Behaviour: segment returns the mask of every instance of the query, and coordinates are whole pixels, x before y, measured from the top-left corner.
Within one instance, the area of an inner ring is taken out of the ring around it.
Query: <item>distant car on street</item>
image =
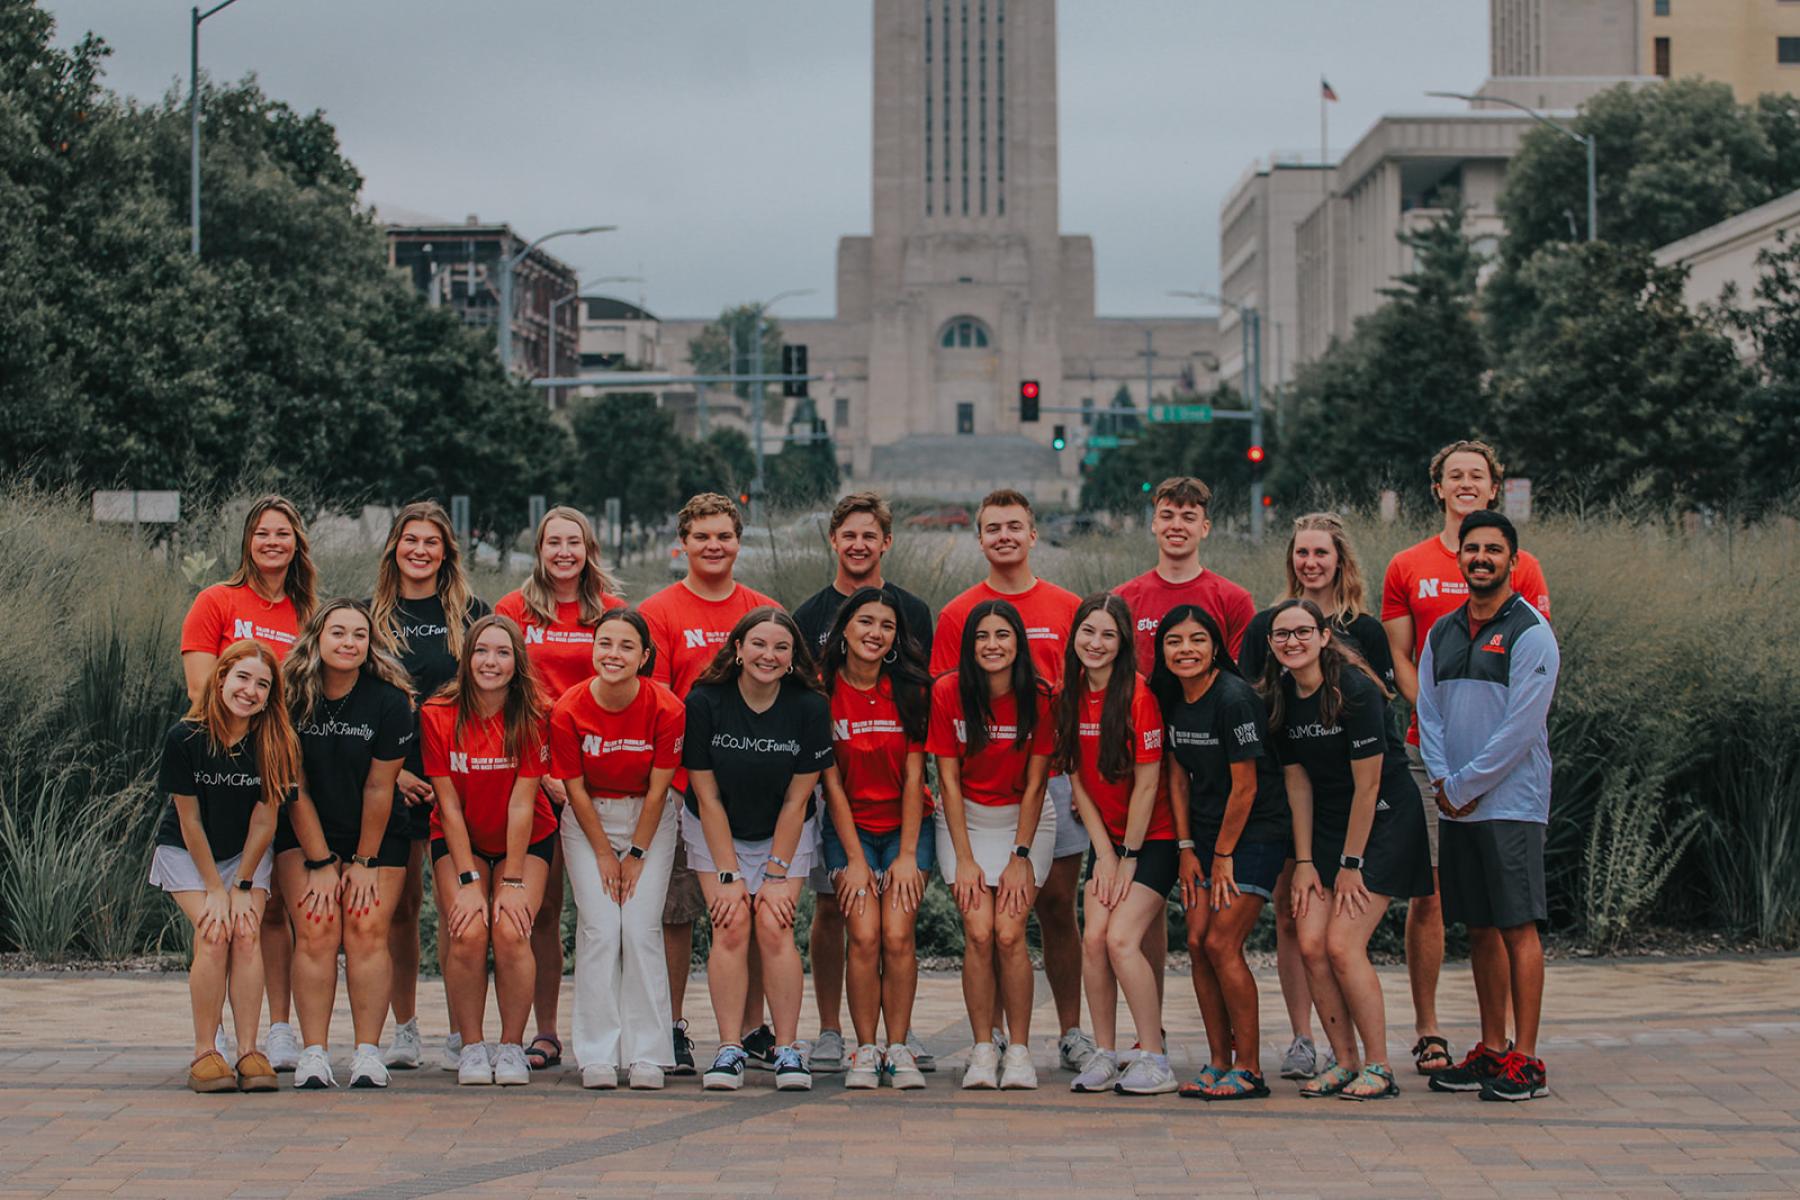
[[[903,522],[908,528],[925,529],[968,529],[971,525],[971,517],[967,508],[960,506],[947,506],[913,515]]]
[[[1057,514],[1046,519],[1043,523],[1044,536],[1051,546],[1062,547],[1075,541],[1109,532],[1109,527],[1099,516],[1087,513]]]

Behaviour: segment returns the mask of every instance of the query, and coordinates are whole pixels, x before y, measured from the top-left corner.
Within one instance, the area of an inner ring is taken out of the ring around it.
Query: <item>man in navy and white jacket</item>
[[[1536,1052],[1545,977],[1537,923],[1546,920],[1544,849],[1552,786],[1547,718],[1560,665],[1559,649],[1547,620],[1511,587],[1511,573],[1518,556],[1518,532],[1503,514],[1481,510],[1466,517],[1459,535],[1458,564],[1469,588],[1469,601],[1433,625],[1420,656],[1417,710],[1421,750],[1440,814],[1440,888],[1446,922],[1461,920],[1469,929],[1482,1039],[1460,1065],[1434,1075],[1429,1086],[1437,1091],[1479,1091],[1485,1100],[1525,1100],[1548,1095],[1546,1071]],[[1516,1042],[1509,1048],[1505,1038],[1509,1002],[1516,1021]]]

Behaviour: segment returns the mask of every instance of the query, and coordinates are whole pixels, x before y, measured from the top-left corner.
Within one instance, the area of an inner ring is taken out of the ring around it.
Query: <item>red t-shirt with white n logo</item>
[[[960,759],[960,789],[966,802],[992,806],[1021,804],[1031,755],[1051,755],[1056,736],[1049,695],[1041,691],[1036,698],[1038,710],[1031,740],[1027,746],[1016,745],[1018,710],[1017,695],[1010,693],[990,699],[991,716],[987,740],[979,751],[971,756],[967,751],[967,730],[958,684],[958,671],[939,677],[933,685],[927,749],[934,756]]]
[[[1416,666],[1433,625],[1468,600],[1468,588],[1454,553],[1444,546],[1439,536],[1434,535],[1394,556],[1385,573],[1380,617],[1383,622],[1410,615],[1415,631],[1411,659]],[[1550,618],[1550,597],[1540,564],[1529,551],[1519,550],[1511,575],[1511,587],[1546,618]],[[1416,715],[1409,726],[1407,741],[1415,746],[1419,742]]]
[[[638,607],[647,624],[657,651],[652,677],[668,685],[677,697],[685,699],[697,678],[712,661],[739,619],[757,607],[768,605],[779,606],[776,601],[739,582],[724,600],[708,600],[697,595],[680,579],[642,601]]]
[[[298,618],[292,600],[286,597],[272,603],[264,599],[249,585],[216,584],[200,591],[183,621],[181,636],[181,653],[198,652],[219,656],[236,641],[247,639],[257,640],[269,646],[278,660],[282,659],[297,639],[299,632]]]
[[[473,851],[488,858],[505,855],[508,814],[514,784],[520,779],[539,779],[545,772],[546,747],[541,729],[534,731],[515,757],[505,754],[503,713],[464,721],[459,738],[456,731],[457,704],[447,699],[428,700],[419,711],[424,771],[428,779],[448,778],[458,798]],[[548,796],[536,787],[530,841],[536,843],[556,831],[556,820]],[[431,838],[444,838],[439,806],[433,806],[430,816]]]
[[[1119,780],[1107,780],[1099,770],[1100,730],[1105,692],[1083,688],[1077,728],[1078,753],[1077,775],[1085,792],[1096,806],[1113,843],[1124,842],[1135,773],[1129,772]],[[1163,724],[1159,706],[1141,676],[1135,682],[1130,715],[1133,764],[1160,762],[1163,756]],[[1175,835],[1170,803],[1166,788],[1160,778],[1144,840],[1173,840]]]
[[[884,835],[901,829],[906,760],[912,752],[925,750],[925,743],[908,738],[893,696],[891,681],[883,675],[870,690],[859,689],[840,676],[833,681],[830,702],[835,765],[841,777],[858,831]],[[924,813],[932,812],[931,797],[926,791]]]
[[[579,601],[557,603],[556,619],[548,625],[542,624],[529,610],[521,591],[515,590],[502,598],[495,606],[495,613],[509,618],[519,625],[544,704],[550,706],[570,688],[593,677],[592,654],[593,626],[581,623]],[[603,609],[624,608],[624,600],[609,594],[603,596]]]
[[[591,684],[570,689],[555,705],[550,720],[551,773],[560,781],[581,778],[591,800],[645,797],[653,769],[679,769],[686,721],[685,706],[665,685],[640,675],[637,696],[618,712],[603,707],[594,699]]]
[[[931,672],[935,677],[958,668],[967,615],[977,604],[991,599],[1007,600],[1018,610],[1024,623],[1034,665],[1041,679],[1054,691],[1059,686],[1064,664],[1064,651],[1080,601],[1078,595],[1040,578],[1024,593],[1008,594],[997,591],[984,580],[952,599],[942,610],[934,631]]]

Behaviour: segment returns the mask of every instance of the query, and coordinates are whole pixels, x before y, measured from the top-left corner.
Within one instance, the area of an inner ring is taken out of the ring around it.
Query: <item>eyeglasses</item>
[[[1304,643],[1309,642],[1317,635],[1318,631],[1315,627],[1296,627],[1294,628],[1272,630],[1268,638],[1272,644],[1281,645],[1293,641]]]

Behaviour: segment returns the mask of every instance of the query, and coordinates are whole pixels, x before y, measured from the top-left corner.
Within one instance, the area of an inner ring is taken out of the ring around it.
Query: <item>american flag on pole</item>
[[[1333,88],[1325,78],[1321,76],[1321,95],[1323,100],[1333,102],[1337,102],[1339,98]]]

